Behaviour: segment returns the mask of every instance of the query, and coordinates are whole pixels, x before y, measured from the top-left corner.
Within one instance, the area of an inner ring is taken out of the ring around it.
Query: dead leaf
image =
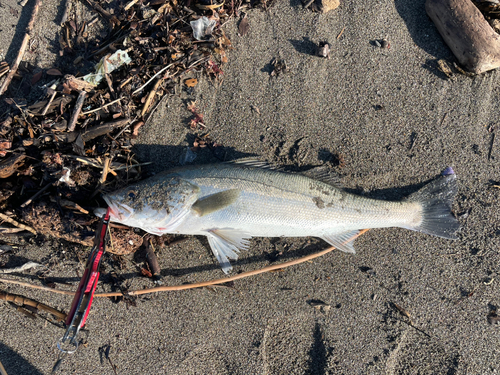
[[[198,80],[196,78],[192,78],[190,79],[186,79],[184,82],[186,86],[190,87],[194,87],[198,84]]]
[[[19,11],[15,9],[10,6],[9,5],[11,15],[16,16],[14,17],[19,17]]]
[[[5,160],[0,163],[0,178],[6,178],[10,176],[16,172],[18,167],[22,164],[24,159],[27,156],[23,154],[18,154],[20,155],[14,155]]]
[[[134,123],[133,130],[133,134],[132,132],[133,137],[137,137],[139,134],[139,129],[144,125],[144,121],[140,121],[135,124]]]
[[[172,54],[171,55],[171,59],[173,60],[177,60],[184,56],[184,53],[180,52]]]
[[[12,142],[8,140],[0,140],[0,150],[10,149],[12,146]]]
[[[52,68],[46,71],[47,74],[53,76],[61,76],[63,75],[60,70],[59,70],[55,68]]]
[[[43,71],[41,71],[33,75],[32,79],[31,80],[31,85],[35,85],[41,78],[43,73]]]
[[[249,29],[249,23],[247,15],[245,14],[241,19],[238,27],[239,33],[242,36],[246,35],[248,33]]]

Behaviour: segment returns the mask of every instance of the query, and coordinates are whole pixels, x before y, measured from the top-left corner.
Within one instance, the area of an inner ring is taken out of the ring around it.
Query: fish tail
[[[417,231],[436,236],[449,239],[457,239],[456,233],[460,227],[459,223],[455,217],[451,213],[452,204],[455,196],[458,190],[455,174],[451,166],[444,171],[440,177],[426,185],[420,190],[408,197],[408,200],[421,203],[423,208],[421,223],[415,227],[407,228]]]

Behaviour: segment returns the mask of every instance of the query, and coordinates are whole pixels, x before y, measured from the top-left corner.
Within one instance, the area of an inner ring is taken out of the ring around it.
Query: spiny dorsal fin
[[[214,212],[229,206],[236,201],[239,196],[241,192],[239,189],[230,189],[232,190],[227,190],[207,196],[197,200],[193,205],[192,208],[198,216],[203,216]]]
[[[240,166],[245,166],[264,169],[275,170],[281,170],[282,168],[281,166],[264,161],[254,157],[246,157],[248,158],[243,158],[232,161],[224,162],[227,164],[232,164]]]
[[[334,171],[333,171],[327,166],[324,165],[312,168],[306,171],[300,172],[303,175],[310,178],[327,184],[339,188],[343,188],[340,182],[340,175]]]

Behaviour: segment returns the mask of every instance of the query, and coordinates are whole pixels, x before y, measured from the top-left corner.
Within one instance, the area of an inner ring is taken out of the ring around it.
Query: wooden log
[[[495,32],[475,5],[469,0],[426,0],[426,12],[435,24],[439,32],[445,41],[459,61],[465,68],[474,73],[479,74],[500,67],[500,36]]]

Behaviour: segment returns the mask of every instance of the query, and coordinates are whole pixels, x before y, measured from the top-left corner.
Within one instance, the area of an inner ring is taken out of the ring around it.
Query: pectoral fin
[[[227,229],[220,229],[212,230],[207,233],[207,237],[211,248],[215,256],[221,265],[223,271],[227,274],[233,268],[230,264],[229,259],[237,260],[239,251],[248,249],[249,244],[249,240],[251,237],[248,233],[237,230],[225,228]]]
[[[195,211],[198,216],[203,216],[214,212],[229,206],[236,201],[239,196],[241,192],[239,189],[230,189],[232,190],[227,190],[207,196],[197,200],[192,207],[193,211]]]
[[[355,253],[355,248],[354,250],[353,244],[354,240],[353,239],[361,230],[355,230],[353,231],[348,231],[334,234],[330,235],[323,235],[321,238],[328,243],[338,249],[344,252],[349,253]]]

